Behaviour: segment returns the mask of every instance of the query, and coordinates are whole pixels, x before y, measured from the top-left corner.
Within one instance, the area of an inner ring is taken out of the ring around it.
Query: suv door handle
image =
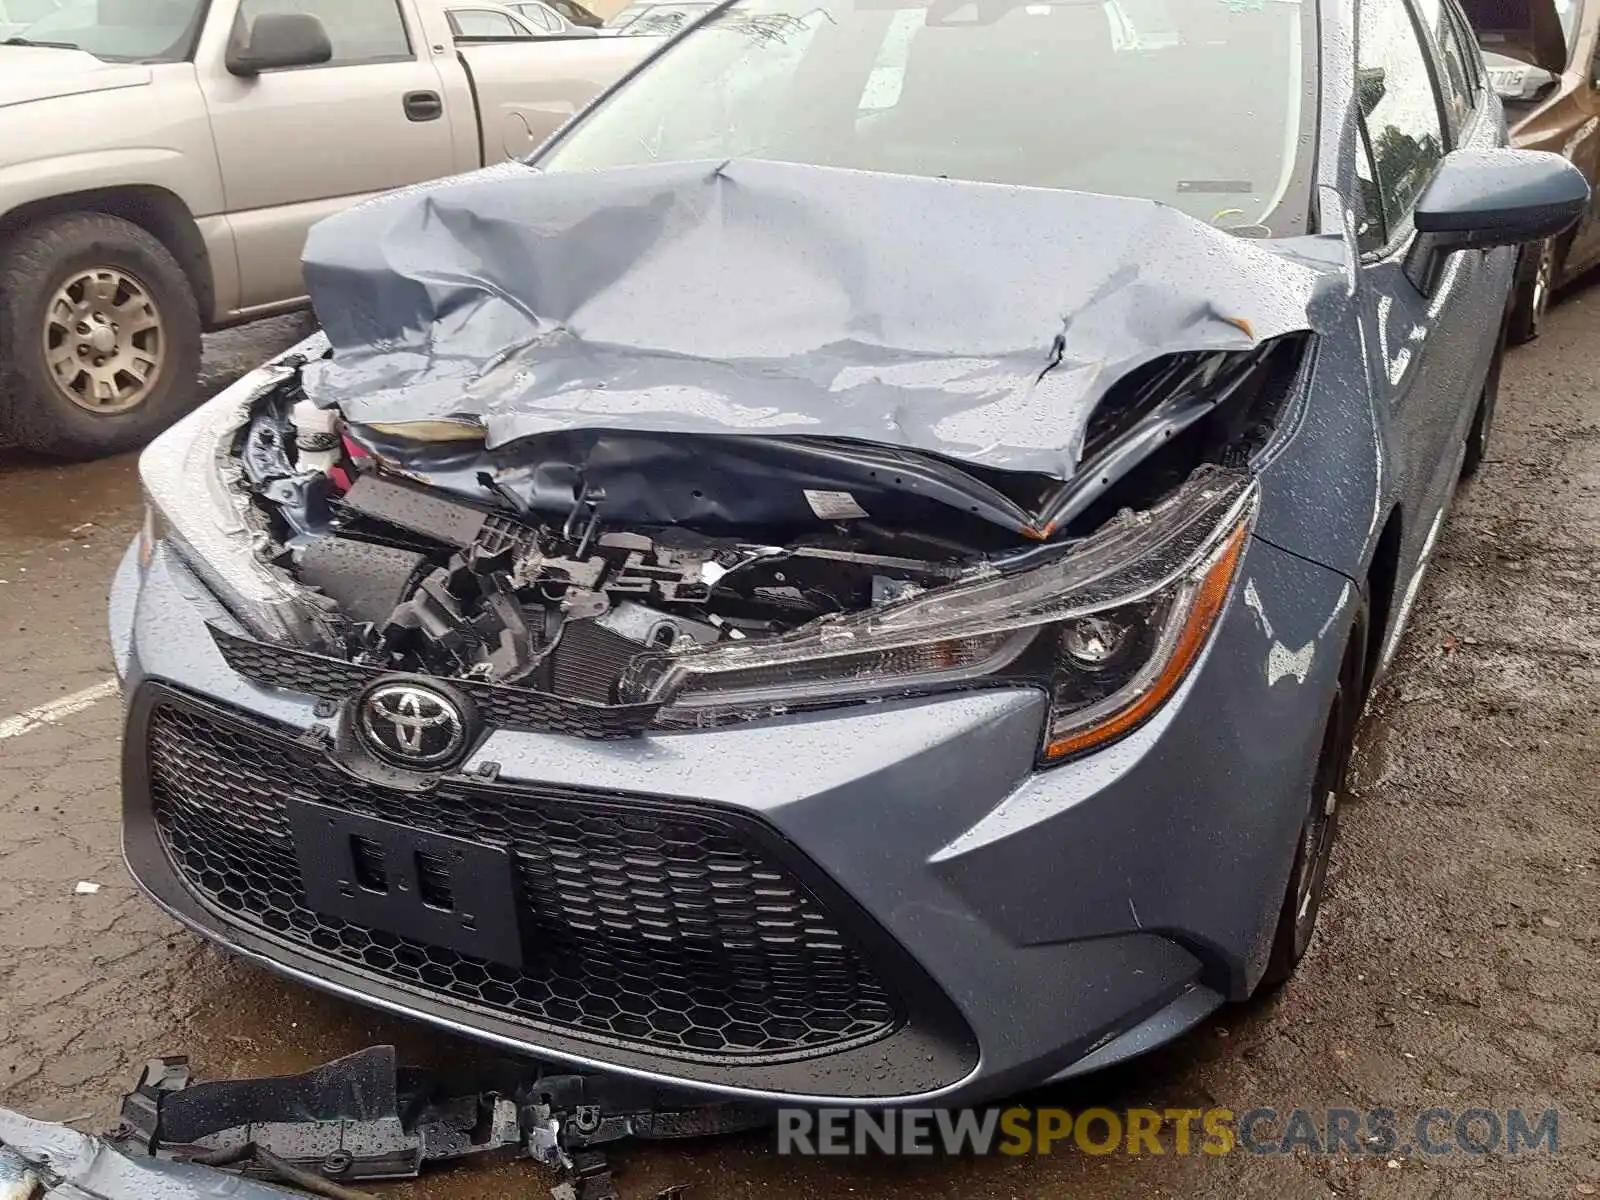
[[[407,93],[403,98],[403,106],[407,118],[414,122],[426,122],[439,119],[443,114],[443,106],[441,97],[437,92],[424,90]]]

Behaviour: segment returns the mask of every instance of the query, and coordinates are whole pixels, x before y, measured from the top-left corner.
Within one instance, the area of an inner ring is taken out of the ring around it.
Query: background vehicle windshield
[[[641,36],[672,36],[693,21],[701,17],[713,7],[712,3],[675,4],[670,3],[654,3],[631,6],[619,13],[607,24],[620,32]]]
[[[1565,33],[1570,53],[1575,44],[1581,9],[1581,0],[1555,0],[1556,9]]]
[[[59,7],[57,0],[0,0],[0,38],[20,35],[24,29],[52,13]]]
[[[1301,4],[1279,0],[842,0],[741,0],[694,30],[563,136],[539,161],[546,170],[569,171],[657,161],[752,157],[866,170],[1099,192],[1160,200],[1222,227],[1258,234],[1303,232],[1307,218],[1307,185],[1296,177],[1315,102],[1307,98],[1307,43],[1315,28]]]
[[[31,41],[71,45],[107,60],[152,62],[181,60],[186,57],[203,15],[203,0],[74,0],[23,29],[19,35]]]
[[[1528,61],[1531,46],[1528,38],[1497,32],[1479,32],[1478,37],[1493,88],[1507,105],[1508,123],[1516,125],[1547,99],[1556,76]],[[1587,70],[1586,65],[1573,62],[1583,10],[1583,0],[1553,0],[1565,37],[1568,70]]]

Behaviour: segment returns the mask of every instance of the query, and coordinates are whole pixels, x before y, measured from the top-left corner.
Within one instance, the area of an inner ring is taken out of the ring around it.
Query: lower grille
[[[234,918],[309,953],[504,1019],[694,1059],[802,1057],[884,1037],[903,1023],[904,1013],[813,890],[788,867],[774,834],[734,816],[647,798],[621,800],[528,787],[450,782],[427,794],[389,790],[354,781],[329,764],[324,753],[278,732],[169,693],[148,715],[146,764],[153,811],[167,855],[192,890]],[[519,969],[315,913],[306,905],[287,807],[294,798],[428,831],[512,849],[525,952]]]

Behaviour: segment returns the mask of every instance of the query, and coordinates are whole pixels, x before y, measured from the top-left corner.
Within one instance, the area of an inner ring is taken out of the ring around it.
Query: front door
[[[267,12],[306,12],[321,19],[334,49],[329,64],[264,73],[252,78],[233,77],[219,66],[201,72],[242,279],[240,309],[272,305],[304,295],[299,260],[310,225],[358,200],[389,189],[446,175],[454,168],[454,144],[439,75],[420,32],[409,27],[396,0],[241,0],[233,36],[243,38],[253,19]]]
[[[1426,271],[1415,248],[1414,208],[1447,152],[1458,145],[1494,146],[1502,139],[1498,126],[1489,122],[1482,74],[1467,57],[1448,19],[1447,0],[1360,0],[1359,53],[1364,133],[1358,159],[1365,209],[1361,230],[1368,344],[1375,395],[1386,410],[1403,516],[1402,565],[1406,574],[1422,559],[1454,488],[1465,439],[1504,310],[1509,252],[1499,251],[1498,266],[1481,250],[1458,251]]]

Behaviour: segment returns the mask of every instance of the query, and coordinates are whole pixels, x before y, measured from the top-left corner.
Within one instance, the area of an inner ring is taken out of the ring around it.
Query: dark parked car
[[[1592,186],[1600,181],[1600,4],[1571,0],[1535,0],[1514,4],[1469,0],[1467,12],[1478,30],[1492,85],[1503,101],[1513,146],[1558,153],[1574,162]],[[1581,221],[1560,236],[1529,245],[1519,264],[1510,334],[1512,343],[1524,343],[1537,336],[1553,291],[1600,263],[1600,229],[1593,202]]]
[[[604,23],[600,17],[574,0],[548,0],[551,6],[575,26],[599,29]]]
[[[1221,1005],[1285,982],[1313,938],[1359,714],[1395,649],[1458,480],[1485,462],[1518,245],[1562,235],[1589,204],[1587,183],[1562,157],[1508,150],[1502,112],[1456,0],[1022,2],[734,0],[652,58],[525,165],[513,164],[382,198],[316,227],[304,267],[326,334],[244,379],[152,444],[140,463],[150,521],[115,579],[110,628],[126,699],[124,846],[133,873],[163,907],[206,936],[314,986],[540,1056],[729,1095],[869,1104],[979,1098],[1105,1066],[1178,1035]]]

